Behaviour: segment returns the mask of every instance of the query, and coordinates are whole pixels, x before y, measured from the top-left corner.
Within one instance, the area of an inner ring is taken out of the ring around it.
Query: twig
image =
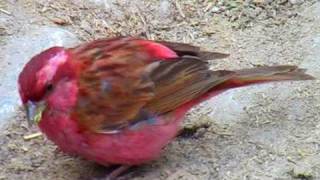
[[[38,133],[35,133],[28,135],[23,136],[24,141],[25,140],[28,140],[36,138],[43,135],[42,134],[41,132],[36,132]]]
[[[228,136],[232,136],[235,135],[229,132],[211,132],[217,135]]]
[[[177,9],[180,15],[184,18],[185,18],[185,14],[184,14],[178,1],[176,0],[175,3]]]
[[[213,2],[209,2],[207,6],[204,10],[206,12],[210,10],[211,9],[213,9],[211,8],[215,5],[214,4]]]
[[[144,29],[144,30],[148,39],[150,39],[150,35],[148,25],[145,19],[145,18],[141,13],[141,12],[140,8],[137,8],[137,14],[142,22],[144,26],[143,25]]]
[[[144,25],[146,26],[147,24],[144,17],[142,15],[139,8],[137,8],[138,10],[137,9],[137,14],[141,20]]]
[[[0,8],[0,12],[1,12],[8,15],[13,15],[8,11]]]
[[[113,33],[117,33],[116,32],[105,20],[102,20],[103,25]]]

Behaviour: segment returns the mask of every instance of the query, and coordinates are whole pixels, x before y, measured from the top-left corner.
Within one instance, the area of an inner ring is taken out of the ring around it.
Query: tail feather
[[[223,71],[219,72],[222,76],[224,75],[220,73],[225,73],[225,76],[229,76],[229,77],[217,85],[212,88],[206,93],[199,98],[193,100],[183,106],[184,108],[182,112],[185,112],[193,106],[197,104],[229,89],[234,88],[255,84],[271,82],[272,81],[300,80],[311,80],[315,79],[314,77],[305,73],[307,71],[296,66],[291,66],[285,65],[283,66],[266,66],[248,69],[239,70],[235,71]],[[232,73],[231,75],[230,77],[230,73]]]
[[[240,85],[241,84],[246,85],[256,83],[260,83],[274,81],[298,80],[310,80],[315,79],[314,77],[305,73],[307,69],[303,69],[296,67],[298,66],[290,66],[286,65],[282,66],[267,66],[254,68],[250,69],[246,69],[235,71],[235,76],[229,80],[236,83]]]
[[[254,84],[264,83],[274,81],[286,81],[311,80],[315,79],[314,77],[305,73],[307,69],[302,69],[295,66],[284,65],[282,66],[266,66],[248,69],[244,69],[235,71],[235,73],[233,77],[221,84],[216,87],[218,89],[224,89],[233,88]]]

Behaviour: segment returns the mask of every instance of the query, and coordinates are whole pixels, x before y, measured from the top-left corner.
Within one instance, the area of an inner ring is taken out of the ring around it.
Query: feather
[[[201,60],[211,60],[222,59],[227,57],[230,55],[224,53],[214,52],[202,51],[200,47],[187,44],[183,43],[170,42],[166,41],[156,41],[159,43],[164,45],[168,47],[177,53],[179,57],[186,56],[190,56],[195,57]]]
[[[142,109],[153,115],[159,115],[173,110],[179,106],[195,98],[199,97],[215,85],[227,79],[231,73],[213,72],[209,70],[208,65],[200,56],[202,52],[200,48],[186,44],[172,43],[167,42],[160,44],[150,41],[124,37],[115,39],[104,40],[100,40],[85,44],[72,49],[72,55],[79,68],[79,80],[78,82],[79,88],[77,105],[73,113],[78,119],[83,128],[98,132],[117,132],[118,129],[124,128],[135,122],[144,120],[141,115]],[[171,54],[177,54],[174,58]],[[167,53],[169,58],[165,58]]]

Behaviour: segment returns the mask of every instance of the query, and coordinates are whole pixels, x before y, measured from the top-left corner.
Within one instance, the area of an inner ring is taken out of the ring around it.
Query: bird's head
[[[39,121],[41,117],[39,117],[46,106],[45,97],[49,95],[54,89],[57,82],[58,82],[56,76],[63,66],[67,61],[68,57],[68,53],[64,48],[60,47],[53,47],[48,49],[33,57],[24,67],[22,71],[19,76],[18,81],[19,92],[22,102],[26,109],[29,122],[35,121]]]

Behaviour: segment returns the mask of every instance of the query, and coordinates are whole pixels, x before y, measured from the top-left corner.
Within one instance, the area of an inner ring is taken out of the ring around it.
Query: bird
[[[26,110],[28,122],[37,124],[42,132],[64,152],[73,155],[77,155],[105,166],[114,165],[120,165],[120,167],[108,175],[109,179],[115,178],[132,166],[144,164],[159,158],[163,148],[173,140],[181,130],[185,114],[193,107],[210,98],[228,90],[245,86],[276,81],[301,80],[311,80],[315,78],[307,74],[305,70],[292,65],[265,66],[236,70],[210,70],[209,62],[227,58],[229,54],[216,52],[204,51],[200,47],[184,43],[164,41],[156,41],[131,37],[113,37],[86,42],[71,48],[57,47],[52,47],[36,55],[25,65],[18,78],[18,85],[21,101]]]

